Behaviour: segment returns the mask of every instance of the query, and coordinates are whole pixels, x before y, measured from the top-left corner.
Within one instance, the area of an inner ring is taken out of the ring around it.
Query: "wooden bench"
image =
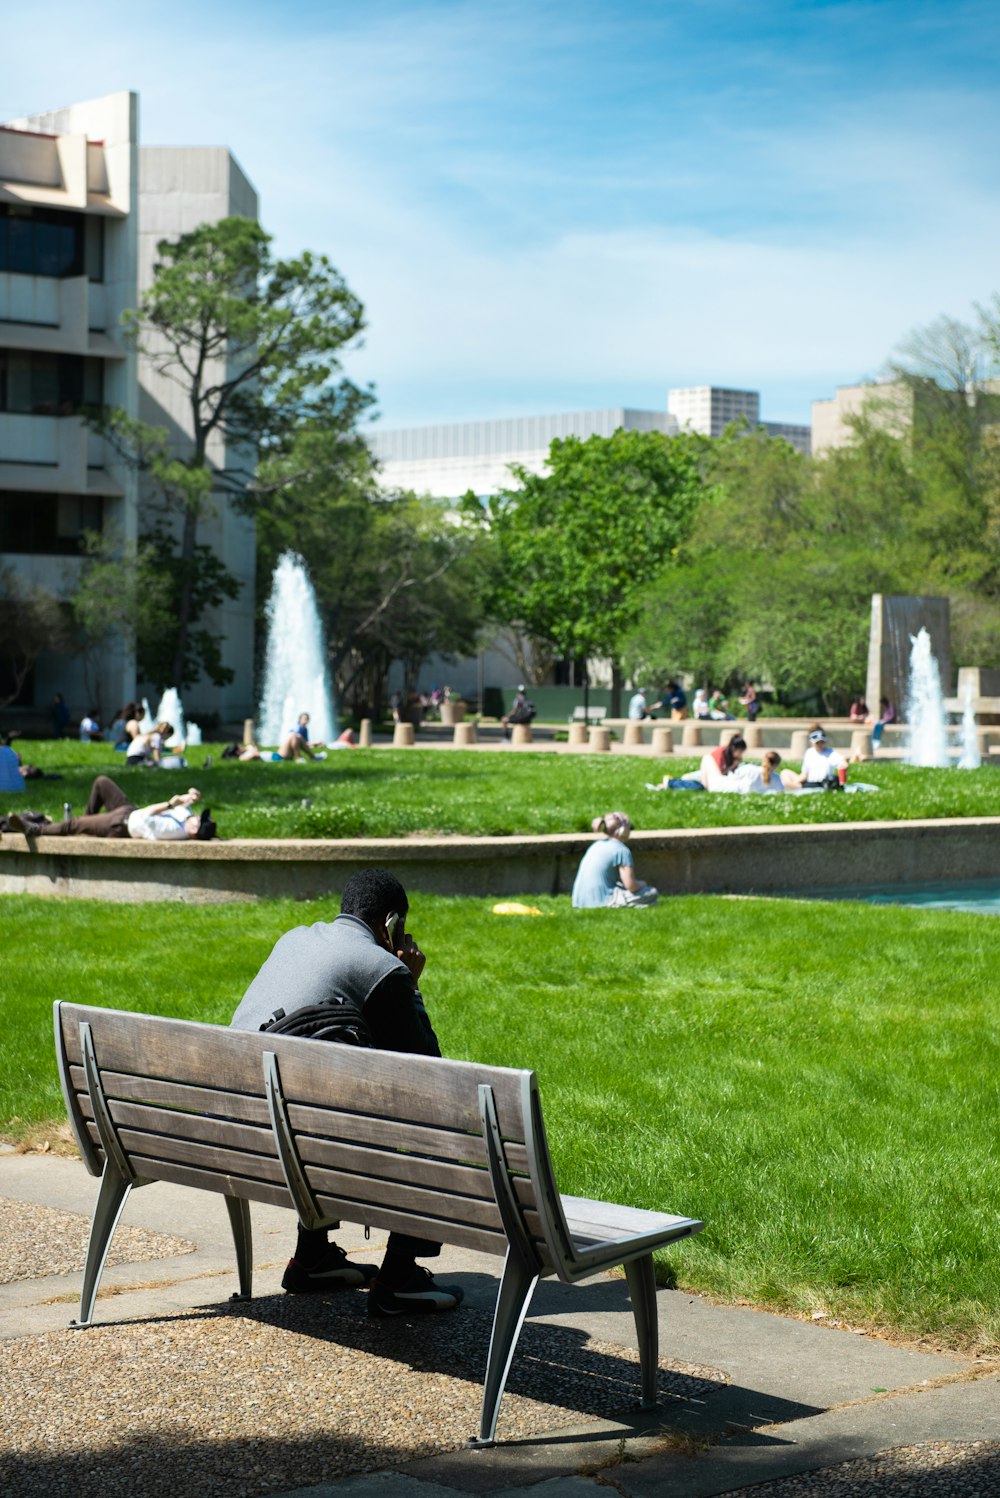
[[[574,708],[570,719],[570,723],[584,723],[588,725],[594,725],[603,723],[606,712],[605,708],[598,706],[580,706]]]
[[[56,1050],[67,1109],[82,1157],[101,1182],[85,1264],[78,1326],[89,1326],[110,1241],[131,1188],[160,1180],[217,1192],[226,1200],[235,1246],[240,1298],[250,1298],[252,1285],[250,1200],[291,1207],[310,1229],[343,1219],[504,1256],[486,1372],[479,1436],[469,1444],[493,1445],[499,1408],[520,1331],[537,1279],[554,1274],[569,1284],[623,1264],[638,1332],[643,1409],[655,1406],[658,1330],[652,1251],[701,1230],[701,1221],[561,1195],[554,1184],[535,1073],[256,1033],[57,1001],[54,1007]]]

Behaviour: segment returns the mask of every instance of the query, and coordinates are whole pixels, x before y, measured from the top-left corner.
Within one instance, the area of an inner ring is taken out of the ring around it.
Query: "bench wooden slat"
[[[315,1108],[292,1103],[288,1109],[291,1126],[297,1135],[313,1135],[320,1138],[349,1141],[390,1149],[409,1149],[424,1156],[486,1165],[486,1150],[481,1136],[455,1130],[430,1128],[390,1118],[348,1113],[332,1108]],[[527,1154],[522,1144],[508,1145],[509,1154],[517,1156],[515,1168],[527,1170]]]
[[[278,1158],[271,1129],[164,1108],[152,1107],[112,1100],[108,1107],[116,1126],[177,1139],[188,1139],[216,1143],[231,1149],[243,1149],[255,1154]],[[88,1098],[81,1101],[83,1110],[90,1117],[90,1103]]]
[[[294,1210],[294,1206],[287,1188],[259,1180],[252,1180],[239,1176],[229,1177],[211,1170],[204,1170],[192,1165],[171,1162],[135,1155],[131,1158],[135,1169],[149,1178],[224,1194]]]
[[[238,1119],[267,1127],[271,1125],[266,1101],[262,1095],[255,1097],[208,1087],[193,1086],[102,1069],[102,1082],[108,1096],[163,1106],[187,1109],[208,1115]],[[86,1098],[86,1082],[82,1066],[70,1066],[70,1077],[75,1090]]]
[[[346,1111],[395,1117],[432,1127],[447,1126],[471,1133],[481,1130],[476,1089],[480,1082],[493,1087],[502,1136],[523,1141],[520,1089],[523,1072],[392,1052],[333,1046],[319,1051],[314,1041],[292,1037],[269,1036],[153,1016],[102,1011],[82,1006],[64,1005],[61,1014],[69,1065],[79,1066],[82,1060],[78,1030],[79,1020],[91,1024],[100,1071],[145,1076],[250,1096],[259,1095],[262,1053],[269,1050],[278,1054],[286,1102],[321,1106],[332,1103]]]
[[[571,1196],[560,1196],[568,1227],[573,1235],[590,1237],[598,1241],[613,1241],[630,1236],[668,1230],[690,1220],[682,1216],[656,1212]]]
[[[400,1211],[454,1219],[462,1223],[483,1227],[502,1234],[503,1227],[495,1201],[465,1195],[454,1191],[440,1190],[359,1174],[311,1165],[307,1169],[307,1177],[315,1195],[341,1195]]]
[[[507,1240],[504,1234],[470,1224],[443,1220],[432,1216],[408,1213],[385,1205],[373,1206],[348,1197],[323,1193],[317,1196],[318,1205],[327,1218],[359,1223],[382,1230],[398,1232],[501,1256],[507,1253]]]
[[[364,1176],[382,1178],[475,1197],[494,1202],[491,1178],[485,1168],[427,1159],[415,1153],[411,1154],[396,1151],[374,1150],[361,1146],[299,1136],[296,1141],[302,1163]]]
[[[280,1162],[272,1155],[268,1157],[217,1145],[123,1128],[118,1131],[121,1144],[131,1157],[141,1155],[145,1161],[191,1164],[205,1170],[217,1170],[229,1176],[237,1176],[248,1180],[284,1183]]]

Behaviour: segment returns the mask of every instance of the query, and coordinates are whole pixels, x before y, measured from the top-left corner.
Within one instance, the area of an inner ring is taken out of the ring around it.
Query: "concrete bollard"
[[[623,742],[626,748],[644,747],[645,739],[642,723],[638,721],[630,721],[625,726]]]
[[[611,746],[611,738],[610,731],[607,727],[594,726],[589,731],[589,747],[592,752],[610,752]]]
[[[511,742],[513,747],[523,747],[532,744],[532,734],[530,725],[526,723],[517,723],[512,726],[512,731]]]
[[[588,732],[586,724],[582,722],[574,722],[569,726],[568,743],[569,747],[575,749],[587,748],[588,744]]]
[[[682,748],[702,748],[702,732],[700,724],[696,722],[688,721],[683,724],[681,744]]]
[[[453,741],[455,747],[468,747],[478,743],[478,737],[475,724],[471,723],[460,722],[455,724],[454,728]]]
[[[656,726],[652,732],[652,751],[655,756],[672,755],[674,750],[673,730],[669,727]]]
[[[868,729],[855,729],[851,734],[850,755],[852,759],[857,755],[862,759],[873,759],[873,754],[871,734]]]
[[[394,725],[393,742],[393,747],[412,747],[415,742],[415,731],[413,723],[399,722]]]
[[[758,749],[763,748],[763,735],[761,727],[755,723],[748,722],[743,731],[743,736],[747,745],[748,749]]]
[[[254,743],[254,722],[253,718],[248,718],[244,720],[243,731],[243,745],[249,745]]]
[[[809,730],[803,729],[797,729],[792,731],[789,753],[789,759],[801,759],[804,755],[808,746],[808,738]]]
[[[359,731],[359,747],[370,747],[372,743],[372,720],[368,718],[364,718],[360,720]]]

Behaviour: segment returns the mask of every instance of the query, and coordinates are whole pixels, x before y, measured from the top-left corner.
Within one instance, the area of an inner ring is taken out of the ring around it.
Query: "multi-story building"
[[[485,496],[511,483],[510,465],[519,463],[531,472],[542,473],[552,440],[569,437],[610,436],[621,427],[627,430],[677,432],[677,423],[664,413],[614,408],[590,411],[449,424],[381,432],[376,430],[367,440],[382,469],[383,482],[390,488],[408,489],[454,499],[470,491]]]
[[[666,412],[613,408],[554,415],[530,416],[373,432],[367,442],[381,466],[384,485],[454,499],[469,491],[484,496],[511,483],[510,466],[518,463],[530,472],[542,473],[554,438],[608,436],[618,429],[661,432],[673,436],[683,429],[718,437],[731,421],[744,416],[752,426],[759,426],[759,396],[756,392],[723,390],[715,387],[670,390]],[[788,424],[762,423],[772,435],[781,436],[800,449],[809,452],[810,428]]]
[[[135,307],[152,277],[156,243],[233,212],[257,217],[257,195],[226,149],[151,149],[138,146],[138,97],[126,92],[0,125],[0,562],[63,599],[72,592],[81,566],[79,543],[83,530],[114,533],[132,545],[146,524],[149,499],[136,474],[81,418],[81,406],[105,404],[167,428],[172,441],[182,444],[188,417],[179,394],[122,335],[121,314]],[[221,691],[199,684],[190,691],[190,706],[236,719],[249,711],[252,696],[253,526],[222,501],[202,535],[242,584],[240,598],[215,614],[209,625],[224,642],[223,657],[235,672],[234,683]],[[39,707],[60,690],[78,713],[87,708],[81,662],[70,654],[41,656],[21,701]],[[125,618],[102,663],[100,685],[105,713],[150,683],[137,682],[130,620]],[[222,467],[228,456],[219,445],[209,456]]]

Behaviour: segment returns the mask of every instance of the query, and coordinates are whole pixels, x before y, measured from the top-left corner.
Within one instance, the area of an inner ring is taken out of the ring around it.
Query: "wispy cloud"
[[[23,9],[5,17],[6,79],[0,86],[0,118],[131,86],[140,92],[144,140],[161,144],[229,144],[260,191],[263,216],[282,252],[309,246],[327,252],[368,304],[366,349],[351,359],[352,373],[377,381],[386,425],[629,400],[662,405],[668,385],[711,380],[762,389],[766,415],[807,420],[810,399],[876,368],[906,330],[945,311],[959,315],[995,289],[1000,165],[992,142],[1000,16],[987,0],[808,0],[748,8],[742,0],[615,4],[378,0],[366,9],[311,0],[281,15],[263,2],[134,6],[107,0],[98,25],[75,5],[49,0],[46,48],[37,47],[37,21]]]

